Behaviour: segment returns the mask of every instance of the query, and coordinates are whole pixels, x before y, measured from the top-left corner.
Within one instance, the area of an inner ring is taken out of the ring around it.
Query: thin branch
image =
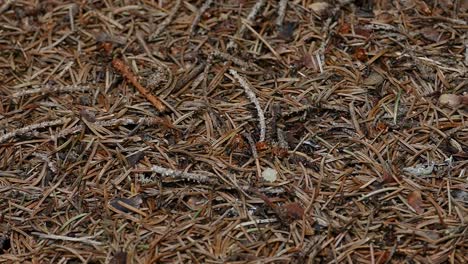
[[[0,136],[0,143],[2,143],[10,139],[23,134],[33,131],[33,130],[52,126],[60,125],[66,123],[68,120],[68,118],[63,118],[61,119],[54,120],[52,121],[48,121],[36,124],[29,125],[11,132],[7,133],[2,136]]]
[[[168,124],[164,122],[165,121],[158,117],[149,117],[145,118],[121,118],[94,122],[93,125],[105,127],[132,125],[140,125],[138,126],[144,125],[148,126],[164,124],[169,127],[175,129],[176,127]],[[57,134],[52,136],[50,139],[54,141],[65,136],[76,133],[82,130],[85,127],[82,125],[77,125],[65,129],[61,131]]]
[[[247,82],[248,81],[238,74],[236,70],[232,69],[229,70],[229,71],[231,75],[235,76],[234,77],[244,89],[248,98],[255,106],[258,114],[260,126],[260,139],[259,141],[261,142],[265,140],[266,128],[265,116],[258,100],[250,84]]]
[[[6,0],[0,7],[0,14],[1,14],[9,9],[11,5],[14,1],[12,0]]]
[[[93,89],[93,87],[86,85],[70,85],[66,86],[45,86],[22,91],[13,93],[10,97],[15,98],[27,95],[40,93],[43,94],[57,92],[76,92],[74,91],[80,92],[87,91]]]
[[[126,79],[132,83],[135,88],[144,96],[145,96],[148,101],[161,112],[163,112],[167,109],[163,103],[158,97],[154,95],[144,87],[138,82],[137,78],[130,68],[126,65],[124,61],[121,60],[116,58],[112,62],[113,67],[121,73]]]
[[[94,240],[89,239],[93,237],[89,236],[85,237],[71,237],[59,235],[53,235],[36,232],[32,232],[32,234],[44,239],[62,240],[66,241],[79,242],[92,245],[102,245],[102,243]]]
[[[278,16],[276,20],[276,25],[279,27],[281,27],[283,23],[285,15],[287,5],[288,1],[289,0],[280,0],[278,10]]]

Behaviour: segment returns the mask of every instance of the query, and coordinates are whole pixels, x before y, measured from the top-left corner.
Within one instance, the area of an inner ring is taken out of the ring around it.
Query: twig
[[[202,183],[217,183],[216,179],[212,176],[202,175],[202,174],[183,172],[185,171],[174,170],[162,167],[155,165],[153,165],[151,169],[153,172],[161,174],[164,177],[170,177],[176,179],[182,179],[196,181]]]
[[[249,83],[243,77],[238,74],[236,70],[232,69],[229,70],[229,71],[244,89],[248,98],[249,98],[252,103],[254,103],[258,114],[260,126],[260,139],[259,141],[261,142],[265,140],[266,128],[265,117],[262,109],[258,100]]]
[[[213,0],[206,0],[202,6],[198,11],[195,18],[194,19],[191,25],[190,31],[190,35],[193,35],[195,29],[199,22],[201,17],[203,14],[209,7],[212,4]]]
[[[13,0],[7,0],[2,4],[4,5],[0,6],[0,14],[1,14],[9,9],[11,4],[13,3]]]
[[[278,16],[276,20],[276,25],[279,27],[281,27],[283,23],[285,15],[286,8],[287,6],[288,0],[280,0],[278,10]]]
[[[121,73],[127,80],[131,82],[136,89],[143,95],[145,96],[147,100],[161,112],[165,112],[166,108],[160,99],[154,95],[139,83],[135,75],[131,70],[125,63],[125,62],[117,58],[115,58],[112,62],[113,67]]]
[[[177,12],[180,7],[182,1],[180,0],[176,0],[176,1],[175,5],[171,11],[171,12],[162,23],[161,22],[155,32],[151,34],[148,38],[149,41],[154,41],[159,35],[171,22],[175,16]]]
[[[261,1],[257,1],[255,5],[252,8],[249,14],[246,19],[248,23],[252,23],[252,22],[261,8],[265,2],[265,0],[259,0]],[[237,38],[241,38],[243,35],[246,28],[244,23],[234,36]],[[228,43],[227,48],[228,50],[236,48],[238,46],[237,45],[232,38]]]
[[[40,237],[41,238],[45,239],[62,240],[76,242],[81,242],[87,244],[94,245],[99,246],[97,245],[102,245],[102,243],[94,240],[91,240],[92,236],[80,237],[71,237],[59,235],[53,235],[36,232],[32,232],[32,234]]]
[[[68,119],[67,118],[64,118],[55,120],[51,121],[48,121],[36,124],[33,124],[16,130],[11,132],[7,133],[0,137],[0,143],[2,143],[6,141],[19,135],[20,135],[33,131],[33,130],[52,126],[60,125],[66,123]]]
[[[97,126],[110,127],[112,126],[139,125],[139,126],[144,125],[150,126],[163,124],[173,129],[178,129],[174,126],[166,122],[160,118],[156,117],[148,117],[146,118],[123,118],[108,120],[94,122],[93,124]],[[60,138],[64,137],[70,134],[76,133],[82,130],[85,127],[82,125],[77,125],[65,129],[61,131],[57,134],[50,138],[54,141]]]
[[[62,92],[87,91],[92,89],[92,87],[85,85],[70,85],[66,86],[62,86],[64,87],[58,86],[46,86],[38,88],[35,88],[14,93],[10,96],[13,98],[20,97],[26,95],[39,93],[46,94],[44,93]]]

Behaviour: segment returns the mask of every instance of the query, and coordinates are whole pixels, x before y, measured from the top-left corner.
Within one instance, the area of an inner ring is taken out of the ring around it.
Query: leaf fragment
[[[408,202],[408,203],[418,214],[422,214],[424,211],[422,207],[422,199],[421,194],[419,191],[415,190],[409,194],[407,198]]]

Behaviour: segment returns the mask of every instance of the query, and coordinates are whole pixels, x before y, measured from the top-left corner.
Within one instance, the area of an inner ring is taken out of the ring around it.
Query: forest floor
[[[468,112],[468,0],[336,0],[321,2],[309,0],[99,1],[2,1],[0,7],[0,263],[395,263],[468,263]]]

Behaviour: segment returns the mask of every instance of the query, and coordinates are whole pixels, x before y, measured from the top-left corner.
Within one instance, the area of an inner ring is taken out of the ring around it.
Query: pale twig
[[[145,125],[153,125],[160,124],[164,122],[161,118],[157,117],[148,117],[146,118],[122,118],[95,122],[95,124],[102,126],[106,126],[127,125],[140,125],[138,124]]]
[[[217,183],[216,179],[212,176],[204,175],[196,173],[191,173],[178,170],[174,170],[155,165],[153,165],[151,169],[153,172],[161,174],[164,177],[170,177],[174,179],[180,179],[196,181],[202,183]]]
[[[93,125],[105,127],[117,126],[134,125],[145,125],[150,126],[160,124],[165,122],[161,118],[155,117],[148,117],[146,118],[123,118],[107,120],[99,121],[93,123]],[[76,133],[82,130],[85,127],[82,125],[77,125],[65,129],[61,131],[57,134],[51,137],[51,140],[55,141],[56,139],[64,137],[70,134]]]
[[[175,16],[177,12],[180,7],[182,1],[180,0],[176,0],[176,2],[171,12],[166,18],[163,22],[161,22],[155,32],[150,35],[148,39],[150,41],[154,41],[159,35],[171,22]]]
[[[94,237],[90,236],[82,237],[71,237],[59,235],[55,235],[47,234],[36,232],[32,232],[32,234],[44,239],[60,240],[76,242],[79,242],[87,244],[94,245],[99,246],[97,245],[102,245],[102,243],[94,240],[89,239]]]
[[[13,0],[6,0],[0,7],[0,14],[1,14],[9,9],[11,5],[13,2]]]
[[[213,0],[206,0],[202,6],[198,11],[195,18],[194,19],[191,25],[190,31],[190,35],[193,35],[195,29],[199,22],[201,17],[203,14],[209,7],[212,4]]]
[[[233,75],[235,79],[239,82],[240,86],[244,88],[246,94],[249,99],[255,106],[258,114],[260,126],[260,139],[259,141],[261,142],[265,140],[266,128],[265,117],[263,111],[257,98],[251,87],[251,85],[247,82],[248,81],[241,76],[240,76],[236,70],[232,69],[228,70],[232,76]]]
[[[276,25],[279,27],[281,27],[283,23],[285,15],[286,8],[287,6],[288,0],[280,0],[278,10],[278,16],[276,20]]]
[[[246,19],[248,23],[252,23],[252,22],[256,16],[262,6],[264,5],[265,1],[266,0],[259,0],[261,1],[257,1],[255,5],[252,8],[249,14]],[[243,35],[246,28],[244,23],[235,35],[235,38],[231,39],[228,44],[227,46],[227,50],[236,48],[237,46],[233,39],[238,38],[242,38]]]
[[[33,131],[33,130],[52,126],[60,125],[66,123],[68,119],[66,118],[61,118],[63,119],[59,119],[51,121],[47,121],[36,124],[33,124],[13,131],[0,136],[0,143],[2,143],[6,141],[19,135],[20,135]]]
[[[92,88],[92,87],[85,85],[68,85],[63,87],[59,86],[47,86],[25,90],[13,93],[11,96],[13,98],[20,97],[26,95],[41,93],[42,94],[57,92],[72,92],[77,91],[81,92],[89,90],[93,89]]]

